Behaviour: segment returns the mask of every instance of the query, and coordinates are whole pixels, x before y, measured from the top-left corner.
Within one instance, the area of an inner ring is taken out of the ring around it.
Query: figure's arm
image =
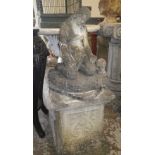
[[[91,53],[92,53],[88,40],[88,35],[87,31],[85,31],[84,36],[84,41],[83,39],[84,47],[90,50],[88,51]]]
[[[88,35],[87,30],[84,35],[84,40],[83,41],[86,52],[88,55],[91,62],[94,63],[96,62],[97,58],[92,52],[91,48],[88,41]]]
[[[60,36],[59,34],[60,38],[59,39],[61,43],[67,43],[67,39],[69,36],[68,37],[69,31],[69,26],[67,22],[64,22],[61,27],[60,30]]]

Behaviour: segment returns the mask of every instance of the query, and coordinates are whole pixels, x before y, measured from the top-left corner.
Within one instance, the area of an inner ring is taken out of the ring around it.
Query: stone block
[[[56,112],[50,111],[50,117],[51,125],[53,129],[53,133],[55,145],[59,154],[76,154],[76,153],[81,151],[82,153],[84,150],[79,146],[83,145],[88,142],[92,142],[98,140],[99,140],[100,137],[102,133],[103,127],[103,117],[104,105],[102,104],[94,104],[96,105],[82,107],[78,108],[64,108],[60,110],[54,111]],[[82,148],[85,149],[87,148]]]

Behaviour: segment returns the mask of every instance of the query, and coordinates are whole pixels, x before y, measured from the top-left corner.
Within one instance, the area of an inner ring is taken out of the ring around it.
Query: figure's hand
[[[48,47],[51,52],[52,50],[52,54],[53,54],[58,57],[61,57],[61,51],[60,50],[58,36],[56,35],[50,35],[52,36],[47,36],[48,40],[47,47]]]
[[[100,73],[104,75],[106,75],[106,70],[105,69],[106,65],[106,61],[102,58],[101,58],[97,60],[96,65],[98,69],[97,68],[98,73]]]
[[[95,55],[94,56],[90,47],[86,47],[88,48],[85,48],[86,54],[87,54],[89,58],[91,63],[94,64],[96,62],[97,58]]]
[[[91,54],[90,57],[90,62],[93,64],[96,62],[97,58],[95,55]]]

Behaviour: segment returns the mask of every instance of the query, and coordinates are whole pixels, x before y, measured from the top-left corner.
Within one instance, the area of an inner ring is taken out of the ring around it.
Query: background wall
[[[101,16],[98,8],[98,5],[100,0],[82,0],[82,5],[85,6],[91,6],[92,7],[91,16],[92,17],[103,17],[102,14]]]

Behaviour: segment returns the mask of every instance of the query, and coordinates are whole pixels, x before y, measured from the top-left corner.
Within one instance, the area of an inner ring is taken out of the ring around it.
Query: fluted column
[[[109,81],[108,85],[110,89],[114,91],[118,94],[120,94],[121,88],[121,24],[119,23],[102,23],[100,29],[100,34],[104,36],[105,37],[109,38],[109,45],[108,54],[107,71],[107,75],[109,79]]]

